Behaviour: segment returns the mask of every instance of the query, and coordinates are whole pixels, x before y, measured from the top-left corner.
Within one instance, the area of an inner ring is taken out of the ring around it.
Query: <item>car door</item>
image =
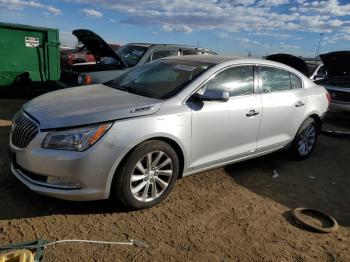
[[[262,111],[260,130],[257,146],[258,149],[262,149],[270,147],[279,147],[286,144],[292,140],[303,120],[308,100],[307,94],[303,86],[301,78],[294,74],[283,69],[266,66],[258,66],[259,78],[259,88],[261,93]]]
[[[188,104],[192,109],[192,130],[190,164],[190,168],[195,169],[199,169],[218,164],[230,161],[237,157],[243,156],[252,152],[256,149],[256,144],[260,121],[261,102],[259,94],[255,93],[255,86],[254,67],[250,65],[244,66],[237,66],[225,69],[212,77],[200,88],[199,93],[212,89],[221,89],[229,92],[231,98],[226,102],[216,102],[212,101],[196,102],[193,101]]]

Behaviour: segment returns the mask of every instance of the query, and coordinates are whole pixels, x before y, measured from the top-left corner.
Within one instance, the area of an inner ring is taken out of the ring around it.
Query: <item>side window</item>
[[[297,76],[291,73],[290,74],[290,79],[292,88],[295,89],[302,88],[302,84],[301,79]]]
[[[155,60],[165,57],[172,56],[178,56],[178,50],[161,50],[157,51],[153,51],[152,61]]]
[[[233,96],[246,95],[252,94],[254,89],[254,72],[252,66],[241,66],[237,67],[233,67],[225,70],[219,73],[212,79],[207,82],[204,87],[205,90],[209,89],[210,90],[216,89],[221,90],[228,91],[231,97]]]
[[[326,73],[324,66],[322,66],[324,65],[320,66],[317,72],[317,75],[325,75]]]
[[[262,91],[263,93],[267,93],[277,91],[289,90],[291,87],[290,73],[281,69],[274,68],[270,67],[260,67],[260,74],[262,82]]]
[[[184,49],[182,50],[182,54],[183,56],[190,55],[199,55],[203,54],[203,52],[199,50],[195,49]]]

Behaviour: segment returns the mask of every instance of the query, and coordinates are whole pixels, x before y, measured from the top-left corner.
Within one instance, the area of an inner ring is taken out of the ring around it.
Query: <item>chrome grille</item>
[[[22,114],[20,114],[14,121],[14,122],[11,133],[11,138],[12,144],[19,148],[24,148],[28,146],[28,145],[34,138],[38,133],[38,128],[37,124],[36,124],[28,118]]]

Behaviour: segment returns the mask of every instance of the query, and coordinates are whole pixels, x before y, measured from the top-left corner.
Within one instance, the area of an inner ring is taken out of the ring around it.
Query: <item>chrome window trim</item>
[[[276,93],[287,92],[301,89],[305,89],[305,85],[303,79],[298,75],[292,72],[281,67],[276,66],[272,65],[261,64],[257,65],[256,66],[256,70],[258,75],[259,83],[258,87],[260,95],[261,94],[269,94]],[[273,68],[285,71],[298,77],[302,84],[302,87],[300,88],[294,88],[283,90],[274,91],[270,92],[262,92],[262,81],[260,71],[260,67],[266,67]]]
[[[213,78],[224,70],[236,67],[248,66],[252,66],[253,68],[253,75],[254,79],[253,83],[254,85],[253,89],[253,93],[251,94],[235,96],[230,97],[229,99],[236,97],[249,96],[258,94],[255,92],[257,91],[256,84],[257,84],[256,77],[255,68],[256,64],[254,63],[248,63],[246,64],[240,64],[230,65],[220,69],[214,73],[200,84],[199,85],[196,89],[189,94],[184,100],[183,98],[182,104],[186,104],[192,95],[199,91],[205,84]]]

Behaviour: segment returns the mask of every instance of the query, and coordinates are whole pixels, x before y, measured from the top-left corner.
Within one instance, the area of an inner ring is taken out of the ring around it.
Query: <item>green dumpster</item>
[[[37,27],[25,25],[2,23],[0,23],[0,87],[7,86],[20,85],[22,86],[31,83],[42,83],[59,80],[60,75],[59,34],[58,29],[53,29]]]

